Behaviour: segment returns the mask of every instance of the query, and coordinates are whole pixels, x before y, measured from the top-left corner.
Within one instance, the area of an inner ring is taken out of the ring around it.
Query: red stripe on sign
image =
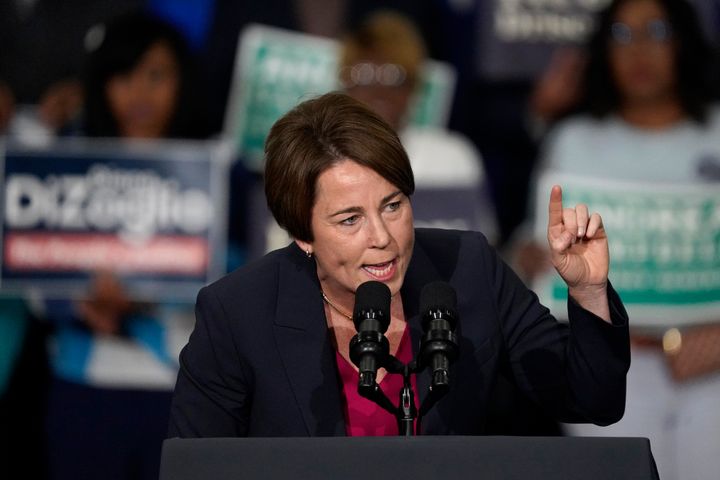
[[[104,269],[128,273],[146,273],[200,275],[205,273],[208,266],[209,256],[208,242],[205,238],[173,236],[159,236],[145,242],[131,243],[110,234],[22,233],[12,232],[5,237],[4,259],[5,267],[12,270],[29,272],[50,271],[88,271]]]

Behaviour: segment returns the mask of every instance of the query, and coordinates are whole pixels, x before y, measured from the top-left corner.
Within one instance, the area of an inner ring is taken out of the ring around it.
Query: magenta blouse
[[[346,435],[351,436],[391,436],[398,435],[397,421],[395,417],[372,401],[360,396],[357,391],[358,373],[350,363],[336,351],[336,361],[342,384],[342,391],[344,403],[344,413],[346,424]],[[378,385],[394,405],[398,404],[400,391],[403,385],[402,374],[387,374]],[[409,363],[413,357],[411,341],[409,330],[406,325],[395,357],[405,364]],[[415,398],[415,405],[419,405],[415,376],[411,376],[411,381]]]

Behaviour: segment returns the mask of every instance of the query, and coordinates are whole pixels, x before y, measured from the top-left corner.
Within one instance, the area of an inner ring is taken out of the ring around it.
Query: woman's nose
[[[369,243],[371,248],[386,248],[390,242],[392,237],[385,223],[384,219],[380,216],[369,220]]]

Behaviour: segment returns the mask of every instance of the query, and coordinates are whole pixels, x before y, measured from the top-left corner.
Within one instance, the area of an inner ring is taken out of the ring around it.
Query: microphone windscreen
[[[382,282],[374,281],[369,281],[360,285],[356,291],[353,318],[357,328],[357,323],[363,319],[368,312],[372,311],[381,324],[381,332],[387,331],[390,321],[390,313],[391,293],[389,287]]]
[[[456,319],[457,298],[455,289],[449,283],[442,281],[436,281],[425,285],[421,291],[420,302],[420,314],[424,316],[430,311],[438,309],[449,312]]]

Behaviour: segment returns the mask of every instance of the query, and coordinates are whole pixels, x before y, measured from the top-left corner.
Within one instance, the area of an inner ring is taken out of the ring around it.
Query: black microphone
[[[372,391],[376,386],[376,375],[378,369],[385,366],[389,355],[389,343],[384,334],[390,325],[390,310],[391,294],[390,290],[385,284],[375,281],[369,281],[360,285],[356,291],[353,321],[358,333],[353,337],[350,343],[350,355],[352,362],[359,368],[359,379],[358,390]]]
[[[420,312],[422,316],[423,338],[421,342],[418,365],[421,370],[428,366],[431,371],[431,389],[436,390],[448,391],[449,387],[449,369],[451,364],[457,357],[459,349],[455,328],[457,323],[457,300],[456,293],[452,286],[446,282],[437,281],[426,285],[421,291],[420,306]]]

